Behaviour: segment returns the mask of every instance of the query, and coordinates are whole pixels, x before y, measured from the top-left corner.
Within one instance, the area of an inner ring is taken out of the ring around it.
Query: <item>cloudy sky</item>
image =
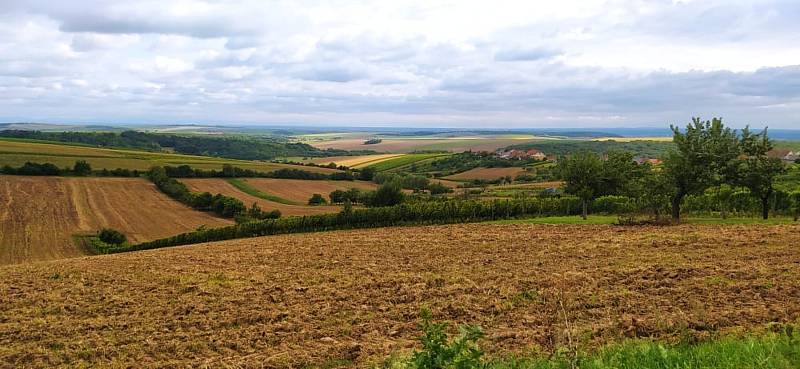
[[[180,123],[350,125],[464,127],[639,127],[688,122],[690,116],[722,116],[735,125],[768,125],[774,128],[800,128],[800,1],[680,0],[625,1],[605,0],[512,1],[500,0],[307,1],[95,0],[0,0],[0,121],[127,123]]]

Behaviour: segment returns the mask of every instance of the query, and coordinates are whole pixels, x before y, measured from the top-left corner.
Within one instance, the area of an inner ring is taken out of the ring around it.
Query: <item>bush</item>
[[[437,182],[438,183],[433,183],[429,184],[428,189],[432,195],[444,194],[453,192],[453,189],[446,186],[442,184]]]
[[[614,214],[627,213],[633,211],[635,208],[635,200],[631,198],[623,196],[603,196],[594,200],[591,207],[593,211],[599,213]]]
[[[73,167],[73,173],[78,176],[86,176],[91,174],[92,169],[90,165],[87,161],[83,160],[79,160],[77,161],[76,161]]]
[[[459,335],[449,341],[446,334],[447,323],[432,323],[430,311],[424,310],[422,314],[422,327],[424,334],[420,339],[422,350],[414,352],[406,367],[410,369],[480,368],[484,367],[481,358],[483,354],[476,342],[485,335],[478,326],[459,326]]]
[[[308,202],[309,205],[323,205],[327,204],[327,202],[323,196],[320,194],[316,193],[311,196]]]
[[[367,205],[371,207],[385,207],[397,205],[403,202],[405,196],[399,186],[392,182],[381,185],[368,202]]]
[[[114,229],[108,228],[104,228],[98,233],[98,238],[103,242],[107,244],[114,245],[121,245],[127,242],[126,236],[122,233]]]

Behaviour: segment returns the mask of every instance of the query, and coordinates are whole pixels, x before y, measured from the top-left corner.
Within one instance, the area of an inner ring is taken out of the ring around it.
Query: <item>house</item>
[[[643,165],[646,163],[654,166],[662,164],[662,160],[658,159],[643,157],[638,156],[633,159],[638,165]]]
[[[536,149],[521,150],[515,149],[510,150],[499,150],[495,152],[495,155],[500,158],[507,159],[527,159],[546,160],[547,156],[541,151]]]

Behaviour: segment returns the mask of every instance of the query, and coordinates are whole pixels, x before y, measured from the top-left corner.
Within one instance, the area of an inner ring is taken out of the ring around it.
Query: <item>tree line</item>
[[[292,168],[283,168],[268,172],[259,171],[237,167],[230,164],[224,164],[221,170],[206,170],[198,168],[194,168],[188,165],[172,166],[163,166],[167,176],[175,178],[266,178],[289,179],[312,180],[339,180],[343,181],[364,180],[372,180],[373,172],[369,170],[351,171],[352,170],[330,173],[326,173],[312,172],[300,169]]]
[[[688,198],[694,199],[705,194],[710,189],[723,194],[738,189],[745,190],[760,203],[761,214],[764,219],[768,219],[771,205],[780,191],[775,188],[776,178],[787,170],[782,160],[767,155],[774,147],[766,129],[756,134],[747,127],[739,132],[724,125],[720,117],[704,122],[699,117],[694,119],[684,130],[672,125],[674,147],[665,153],[662,166],[639,165],[634,162],[632,152],[610,151],[603,157],[596,153],[584,151],[560,159],[557,168],[558,175],[566,184],[565,191],[581,199],[583,206],[582,216],[586,218],[589,203],[597,197],[611,195],[626,196],[636,200],[640,208],[648,209],[658,218],[663,210],[669,209],[673,220],[680,220],[682,206]],[[730,197],[718,196],[722,208],[729,207]],[[790,194],[786,197],[792,199],[800,195]],[[787,207],[793,206],[787,202]]]
[[[214,195],[209,192],[203,192],[199,193],[190,191],[186,185],[167,175],[166,171],[164,167],[153,167],[147,172],[147,176],[156,186],[159,190],[172,198],[189,206],[195,209],[203,211],[209,211],[219,216],[227,218],[233,218],[240,222],[244,222],[253,220],[270,219],[279,218],[281,215],[280,210],[264,211],[255,203],[248,209],[241,200],[232,197],[223,195],[218,193]]]
[[[213,241],[289,233],[326,231],[331,230],[381,227],[403,225],[447,224],[472,222],[520,217],[541,216],[574,215],[580,212],[579,200],[572,197],[552,198],[533,198],[485,201],[443,199],[436,201],[411,202],[392,206],[357,209],[348,208],[338,213],[304,216],[296,216],[277,219],[247,222],[221,228],[203,229],[136,245],[107,250],[109,252],[119,252],[149,249]]]
[[[91,176],[89,175],[108,177],[138,177],[142,174],[137,170],[118,168],[110,170],[105,169],[94,171],[89,163],[84,160],[79,160],[71,167],[60,168],[54,164],[50,163],[43,163],[25,162],[21,167],[14,167],[7,165],[0,167],[0,174],[13,175],[46,176]]]
[[[0,137],[41,140],[72,143],[103,147],[137,149],[142,150],[163,152],[167,148],[175,152],[182,154],[210,156],[246,160],[270,160],[280,157],[298,156],[309,157],[343,156],[356,154],[373,153],[373,151],[349,152],[345,150],[329,149],[323,150],[304,143],[292,143],[278,137],[243,137],[221,136],[185,136],[170,134],[159,134],[135,131],[113,132],[47,132],[24,130],[1,130]]]

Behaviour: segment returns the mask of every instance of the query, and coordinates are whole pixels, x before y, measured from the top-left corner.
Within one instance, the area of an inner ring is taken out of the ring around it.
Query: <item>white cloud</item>
[[[693,115],[724,115],[743,124],[757,121],[785,127],[800,127],[800,47],[800,3],[794,0],[711,0],[701,1],[641,0],[481,1],[477,0],[329,1],[192,0],[164,1],[75,0],[71,1],[5,0],[0,7],[0,120],[181,122],[407,124],[532,126],[536,125],[640,125],[682,121]]]

